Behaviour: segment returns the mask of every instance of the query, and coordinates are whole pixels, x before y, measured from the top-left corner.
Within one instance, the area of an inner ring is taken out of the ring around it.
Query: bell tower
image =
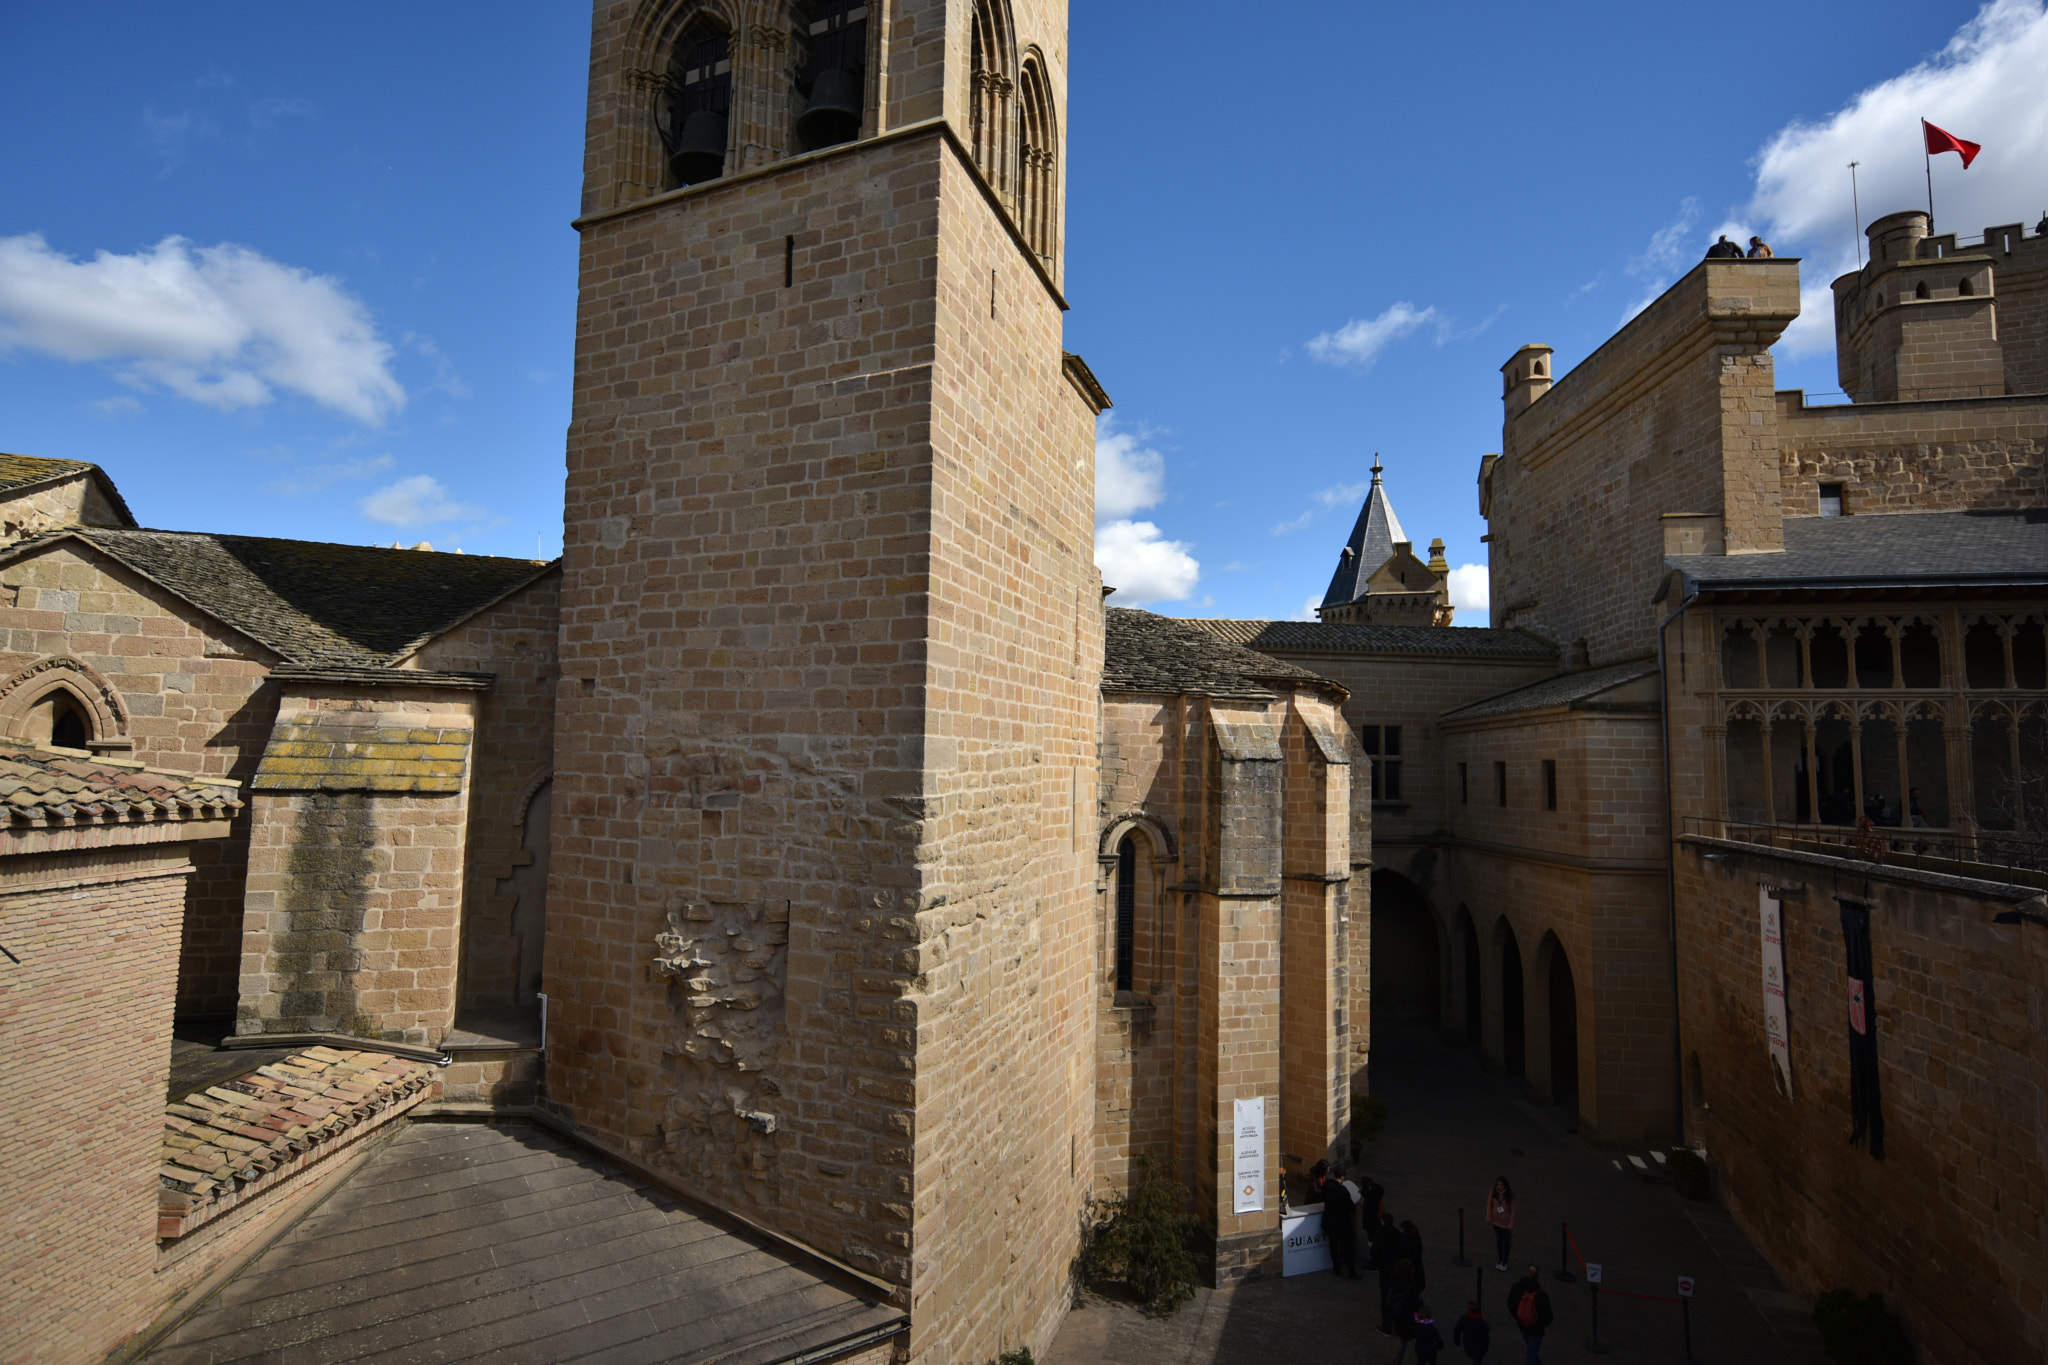
[[[1092,565],[1094,417],[1107,399],[1061,338],[1065,1],[599,0],[594,17],[565,540],[547,960],[547,1103],[565,1119],[722,1206],[877,1277],[910,1315],[913,1358],[964,1361],[1048,1343],[1060,1316],[1092,1168],[1096,729],[1102,642],[1099,577]]]

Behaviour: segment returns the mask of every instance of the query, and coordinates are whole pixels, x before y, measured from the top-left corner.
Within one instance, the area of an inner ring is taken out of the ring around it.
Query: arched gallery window
[[[1015,83],[1008,73],[1014,68],[1014,45],[1007,12],[1000,0],[983,0],[975,6],[971,27],[969,106],[970,141],[973,158],[1003,204],[1015,209],[1016,191],[1013,183],[1015,136],[1010,106]]]
[[[700,15],[687,25],[675,43],[666,82],[659,94],[656,121],[670,173],[677,184],[685,186],[715,179],[724,173],[728,139],[728,122],[731,106],[731,35],[708,18]]]
[[[1136,841],[1127,834],[1118,844],[1117,863],[1115,941],[1115,990],[1120,993],[1133,991],[1136,939],[1136,920],[1138,867]]]
[[[1019,228],[1034,253],[1049,262],[1056,253],[1057,195],[1057,125],[1050,87],[1035,53],[1024,61],[1019,78],[1019,100],[1022,131],[1018,209]]]
[[[795,86],[800,103],[795,125],[798,151],[808,151],[853,140],[858,137],[863,119],[867,54],[866,0],[817,0],[800,11],[800,63],[795,70]]]

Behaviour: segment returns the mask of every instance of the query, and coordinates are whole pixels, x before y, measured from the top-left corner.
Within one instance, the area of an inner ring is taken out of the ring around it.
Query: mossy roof
[[[294,663],[387,666],[547,572],[553,564],[530,560],[205,533],[73,527],[19,543],[0,558],[4,561],[66,537],[81,540]]]
[[[97,480],[106,496],[130,526],[134,525],[134,517],[111,479],[98,466],[88,462],[38,457],[0,452],[0,501],[32,491],[38,487],[83,473],[89,474]]]
[[[1268,683],[1298,683],[1343,693],[1341,686],[1310,671],[1226,640],[1192,622],[1133,609],[1109,608],[1105,610],[1105,657],[1102,689],[1106,692],[1206,695],[1226,699],[1267,701],[1278,697]]]

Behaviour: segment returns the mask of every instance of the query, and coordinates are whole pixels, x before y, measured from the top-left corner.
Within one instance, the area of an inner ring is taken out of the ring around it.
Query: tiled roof
[[[1190,618],[1185,622],[1233,642],[1264,651],[1342,653],[1450,655],[1545,662],[1555,660],[1559,651],[1554,643],[1519,629],[1349,624],[1342,625],[1313,622]]]
[[[188,1233],[246,1196],[274,1184],[347,1141],[353,1131],[392,1115],[395,1106],[424,1099],[436,1079],[433,1065],[375,1052],[335,1049],[318,1046],[166,1105],[160,1158],[159,1237],[174,1238]]]
[[[133,516],[111,479],[97,466],[88,462],[36,457],[0,452],[0,501],[85,471],[93,475],[110,501],[131,526],[135,523]]]
[[[1669,556],[1666,564],[1684,575],[1689,591],[1791,591],[1956,588],[2048,585],[2048,508],[1785,518],[1783,552],[1714,556]]]
[[[1631,682],[1657,677],[1655,661],[1636,661],[1558,675],[1445,712],[1440,720],[1464,720],[1564,706],[1581,705],[1604,693]]]
[[[1270,700],[1277,694],[1262,684],[1268,681],[1299,682],[1342,691],[1338,685],[1313,673],[1219,637],[1196,623],[1133,609],[1109,608],[1105,613],[1104,691],[1208,695],[1227,699]]]
[[[92,825],[226,819],[242,806],[237,782],[213,778],[160,772],[132,763],[97,759],[70,751],[46,748],[0,739],[0,809],[11,826]]]
[[[83,540],[296,664],[388,665],[548,571],[550,564],[528,560],[201,533],[73,527],[20,543],[6,552],[10,558],[69,535]]]
[[[459,793],[473,733],[469,727],[421,727],[404,725],[403,718],[385,712],[325,711],[281,719],[272,733],[251,786],[260,790],[331,790]]]

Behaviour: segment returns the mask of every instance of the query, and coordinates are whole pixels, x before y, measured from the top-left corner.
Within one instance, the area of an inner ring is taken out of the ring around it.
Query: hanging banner
[[[1778,1092],[1788,1099],[1793,1096],[1783,958],[1783,908],[1768,886],[1760,890],[1764,1007],[1768,1052]]]
[[[1262,1212],[1265,1204],[1265,1171],[1266,1161],[1264,1128],[1265,1102],[1263,1098],[1234,1100],[1233,1159],[1234,1179],[1233,1214]]]

